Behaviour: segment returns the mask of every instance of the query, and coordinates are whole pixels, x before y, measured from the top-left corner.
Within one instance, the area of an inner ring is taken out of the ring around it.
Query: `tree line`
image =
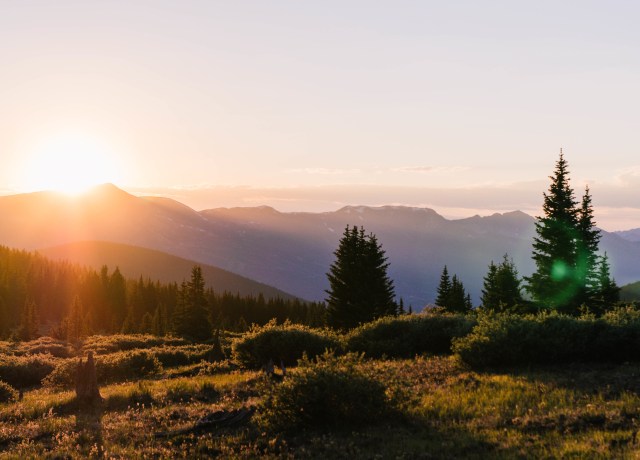
[[[163,283],[142,278],[126,279],[117,267],[111,271],[106,265],[98,271],[64,262],[52,261],[36,253],[0,246],[0,338],[32,339],[41,334],[48,334],[73,341],[85,335],[123,333],[177,334],[201,340],[209,338],[215,329],[242,331],[254,323],[263,325],[273,318],[280,322],[287,320],[311,326],[325,325],[324,305],[316,302],[308,302],[298,299],[266,298],[262,295],[249,296],[228,292],[216,292],[205,286],[200,267],[193,267],[190,278],[182,283]]]

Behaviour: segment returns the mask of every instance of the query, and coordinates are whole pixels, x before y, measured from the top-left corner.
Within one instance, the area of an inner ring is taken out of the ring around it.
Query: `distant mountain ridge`
[[[614,232],[614,233],[623,238],[629,241],[635,242],[639,242],[640,244],[640,228],[634,228],[636,229],[632,229],[624,231],[618,231]]]
[[[491,260],[499,261],[506,252],[512,257],[521,275],[532,273],[531,245],[535,230],[533,217],[518,211],[449,221],[429,208],[346,206],[334,212],[316,213],[282,213],[270,207],[244,208],[218,208],[198,212],[169,198],[135,197],[111,185],[103,185],[83,197],[72,199],[51,192],[0,197],[0,212],[4,216],[0,231],[0,244],[19,248],[34,249],[50,247],[81,241],[108,241],[153,249],[204,264],[212,265],[277,288],[308,300],[322,300],[328,287],[326,273],[334,258],[333,254],[346,225],[362,225],[366,231],[375,233],[389,257],[389,274],[394,279],[397,293],[404,301],[417,307],[433,301],[439,276],[444,265],[459,276],[477,304],[487,267]],[[640,245],[612,233],[602,232],[601,249],[608,252],[616,281],[621,285],[640,280]]]

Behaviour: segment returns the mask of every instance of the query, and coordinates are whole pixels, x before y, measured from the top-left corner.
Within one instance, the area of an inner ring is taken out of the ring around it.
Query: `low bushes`
[[[212,354],[213,346],[201,344],[202,345],[168,346],[156,347],[148,349],[147,351],[155,355],[163,367],[174,367],[198,363],[209,358]]]
[[[84,341],[83,352],[86,356],[87,352],[91,351],[96,355],[100,355],[123,351],[163,346],[178,346],[190,343],[184,339],[173,337],[162,337],[145,334],[118,334],[109,336],[98,335],[90,336]]]
[[[340,349],[340,341],[337,335],[327,330],[319,330],[296,324],[286,323],[278,326],[274,320],[263,326],[253,326],[251,330],[241,337],[234,340],[232,346],[232,356],[235,362],[243,366],[256,368],[262,366],[271,359],[278,365],[281,361],[286,365],[293,365],[305,354],[310,357],[315,357],[328,349],[335,350]]]
[[[289,375],[283,382],[268,389],[260,411],[259,422],[269,431],[288,431],[306,428],[334,426],[344,428],[379,422],[389,408],[384,384],[366,375],[358,369],[361,357],[356,354],[350,354],[337,358],[333,354],[327,353],[314,360],[302,359],[298,368]]]
[[[99,356],[95,359],[97,379],[99,383],[117,382],[136,379],[156,374],[162,371],[162,365],[156,356],[151,352],[147,350],[131,350],[122,352]],[[69,359],[62,362],[44,379],[43,384],[50,386],[68,388],[74,386],[76,375],[76,371],[78,363],[78,359]]]
[[[368,357],[379,358],[384,355],[391,358],[409,358],[422,353],[442,354],[451,353],[452,339],[464,336],[470,332],[475,324],[475,320],[469,316],[449,314],[422,314],[394,317],[385,317],[358,327],[346,335],[346,349],[355,352],[364,352]]]
[[[52,372],[60,360],[55,358],[50,355],[31,355],[27,356],[4,356],[0,357],[0,379],[14,387],[20,389],[39,385],[42,379]]]
[[[480,315],[478,324],[469,335],[455,340],[454,349],[466,363],[478,368],[489,367],[538,364],[559,364],[573,362],[616,362],[640,360],[640,313],[627,309],[611,311],[600,319],[589,316],[577,318],[553,313],[534,316],[520,316],[505,314],[490,314]]]
[[[0,381],[0,403],[4,403],[16,401],[18,398],[18,391],[14,388],[5,382]]]
[[[45,336],[28,342],[20,342],[15,350],[15,354],[20,355],[26,355],[49,354],[57,358],[67,358],[73,356],[73,350],[66,342],[52,338],[52,337]]]

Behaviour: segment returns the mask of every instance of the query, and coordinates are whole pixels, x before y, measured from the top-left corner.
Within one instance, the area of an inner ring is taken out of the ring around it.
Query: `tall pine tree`
[[[360,228],[347,226],[334,254],[336,258],[327,275],[330,287],[327,291],[327,319],[330,326],[340,329],[349,329],[355,327],[359,324],[368,322],[379,317],[397,314],[398,308],[394,299],[395,295],[393,283],[387,274],[388,263],[384,251],[373,234],[365,235],[364,228]]]
[[[536,235],[533,245],[533,257],[537,269],[528,279],[526,288],[539,307],[556,309],[568,313],[578,313],[582,305],[592,304],[597,280],[599,231],[595,226],[590,192],[587,186],[579,207],[570,184],[568,166],[561,152],[553,175],[548,193],[544,193],[543,216],[536,219]]]

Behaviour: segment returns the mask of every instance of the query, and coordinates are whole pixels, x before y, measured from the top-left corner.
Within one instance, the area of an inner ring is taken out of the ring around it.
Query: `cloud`
[[[471,169],[467,167],[457,166],[404,166],[400,167],[393,168],[390,170],[395,172],[412,173],[448,173],[464,171]]]
[[[358,168],[345,169],[343,168],[297,168],[295,169],[289,169],[285,172],[290,173],[300,174],[323,175],[335,175],[358,174],[364,172],[362,169]]]

